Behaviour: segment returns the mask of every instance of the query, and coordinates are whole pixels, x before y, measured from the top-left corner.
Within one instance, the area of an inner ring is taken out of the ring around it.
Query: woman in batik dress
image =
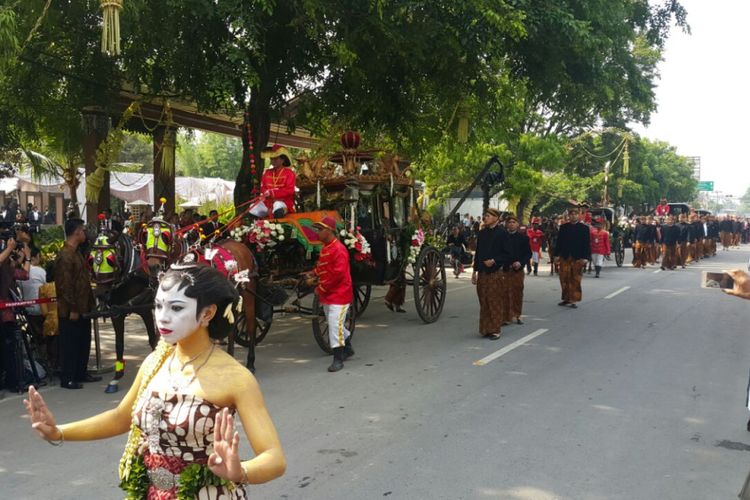
[[[66,441],[81,441],[108,438],[130,431],[128,443],[120,465],[121,486],[129,498],[164,499],[246,499],[245,485],[264,483],[282,475],[287,464],[274,426],[266,409],[260,389],[253,375],[243,366],[217,347],[215,341],[225,337],[234,321],[234,313],[241,311],[241,302],[236,289],[226,277],[209,266],[174,265],[162,278],[155,299],[155,318],[162,340],[156,350],[146,358],[129,391],[116,408],[87,419],[58,426],[53,415],[38,392],[31,388],[25,404],[34,428],[41,437],[56,446]],[[254,458],[241,462],[239,455],[240,436],[235,430],[235,418],[239,418],[255,454]]]

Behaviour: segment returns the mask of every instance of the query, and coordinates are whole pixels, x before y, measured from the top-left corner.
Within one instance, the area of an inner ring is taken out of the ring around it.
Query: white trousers
[[[260,218],[264,218],[269,215],[269,211],[267,206],[264,202],[260,202],[250,210],[250,213],[256,217]],[[274,212],[279,209],[283,209],[286,214],[288,212],[288,208],[285,202],[276,200],[278,201],[274,201],[271,212]]]
[[[592,254],[592,262],[595,267],[603,267],[604,261],[604,257],[606,257],[602,254]]]
[[[540,261],[540,252],[536,252],[532,251],[532,262],[538,264]]]
[[[329,342],[331,348],[342,347],[345,345],[345,340],[350,336],[350,332],[346,329],[345,322],[349,305],[329,305],[323,304],[323,308],[326,316],[328,327]]]

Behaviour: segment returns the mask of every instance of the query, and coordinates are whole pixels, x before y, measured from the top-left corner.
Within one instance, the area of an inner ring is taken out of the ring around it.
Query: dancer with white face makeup
[[[162,278],[155,300],[155,319],[163,340],[143,363],[130,390],[116,408],[87,419],[58,426],[53,415],[38,392],[32,386],[25,404],[36,432],[51,444],[59,446],[65,441],[81,441],[108,438],[130,431],[128,443],[120,465],[121,486],[129,498],[164,499],[202,498],[211,499],[246,499],[245,484],[260,484],[274,479],[284,474],[286,462],[275,428],[266,409],[260,389],[253,375],[232,357],[216,347],[214,340],[226,336],[234,320],[234,313],[241,310],[238,293],[225,276],[209,266],[174,266]],[[240,436],[234,429],[235,415],[239,418],[255,454],[253,459],[241,461],[239,455]]]
[[[158,330],[163,340],[170,344],[176,344],[201,326],[197,309],[197,300],[187,297],[183,289],[175,291],[173,290],[167,291],[160,285],[155,298],[155,318]]]

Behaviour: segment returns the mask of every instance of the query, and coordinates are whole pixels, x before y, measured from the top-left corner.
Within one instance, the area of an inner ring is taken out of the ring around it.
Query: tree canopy
[[[93,105],[110,112],[116,109],[116,95],[125,88],[147,96],[193,103],[202,111],[249,112],[255,158],[269,139],[271,120],[309,128],[323,137],[347,128],[358,129],[369,142],[389,146],[410,157],[438,196],[469,182],[490,154],[498,152],[510,167],[505,197],[528,206],[560,189],[540,186],[578,174],[571,184],[579,186],[597,182],[590,161],[574,169],[566,144],[581,132],[596,126],[624,126],[633,121],[646,123],[656,106],[653,89],[663,45],[673,25],[687,30],[685,9],[675,0],[654,3],[647,0],[429,0],[255,0],[125,1],[122,15],[122,55],[114,58],[100,53],[100,13],[97,1],[63,2],[0,0],[0,111],[7,119],[0,126],[0,150],[24,144],[43,144],[69,158],[80,152],[80,110]],[[233,172],[237,182],[235,201],[247,199],[262,170],[251,176],[249,143],[225,142],[224,154],[200,157],[199,146],[189,139],[179,154],[188,170],[228,176]],[[637,147],[633,148],[633,175],[623,182],[624,196],[649,198],[666,182],[678,182],[673,176],[657,172],[659,165],[676,161],[666,147],[646,154],[641,170],[636,169]],[[456,141],[458,122],[470,123],[467,143]],[[184,155],[196,151],[191,161]],[[680,183],[673,188],[682,195]]]

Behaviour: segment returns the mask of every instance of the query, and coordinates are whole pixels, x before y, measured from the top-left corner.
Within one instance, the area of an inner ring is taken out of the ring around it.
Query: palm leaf
[[[50,158],[32,150],[22,149],[22,150],[28,161],[28,165],[32,176],[35,180],[50,180],[64,176],[63,175],[64,167]]]

